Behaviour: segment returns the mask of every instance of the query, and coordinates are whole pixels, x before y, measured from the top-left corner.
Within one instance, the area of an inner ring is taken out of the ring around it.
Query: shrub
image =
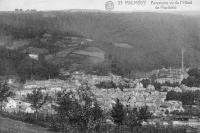
[[[91,98],[91,94],[90,96],[88,90],[84,90],[82,87],[79,91],[79,97],[80,99],[78,100],[74,98],[74,94],[71,92],[68,93],[63,95],[60,95],[57,102],[59,106],[57,107],[56,108],[56,109],[58,113],[58,121],[57,119],[58,127],[64,132],[66,132],[69,128],[71,129],[72,128],[82,132],[93,131],[98,131],[100,130],[103,118],[103,112],[98,104],[96,100]],[[86,89],[88,89],[87,86]],[[55,125],[54,122],[53,125]]]
[[[116,103],[113,107],[111,113],[112,119],[113,117],[114,123],[116,123],[118,125],[122,125],[124,120],[124,108],[122,104],[120,102],[118,98],[116,101]]]
[[[189,75],[186,79],[183,79],[182,84],[183,84],[189,87],[200,87],[200,70],[197,68],[192,68],[194,69],[190,69],[188,72],[188,76]]]
[[[140,82],[142,83],[144,88],[148,88],[146,87],[152,82],[148,79],[144,79]]]

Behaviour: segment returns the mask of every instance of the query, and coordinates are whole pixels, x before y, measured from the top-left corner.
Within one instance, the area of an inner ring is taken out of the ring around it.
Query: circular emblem
[[[114,8],[114,2],[112,1],[107,1],[105,4],[105,9],[109,11],[113,10]]]

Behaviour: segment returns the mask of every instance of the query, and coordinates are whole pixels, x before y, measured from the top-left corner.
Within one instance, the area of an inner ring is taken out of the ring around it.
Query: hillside
[[[76,35],[86,38],[90,38],[94,40],[91,45],[100,49],[108,55],[111,55],[117,58],[124,66],[134,71],[148,71],[156,68],[167,67],[180,67],[181,48],[186,48],[185,57],[185,65],[188,67],[200,66],[200,26],[199,15],[187,15],[151,13],[118,13],[94,12],[65,12],[60,11],[58,12],[40,12],[29,14],[1,13],[0,27],[1,35],[14,33],[12,36],[16,39],[22,38],[33,39],[34,35],[38,35],[43,31],[70,33]],[[34,33],[29,36],[21,36],[23,31],[25,32]],[[19,34],[15,33],[17,30],[23,29]],[[1,27],[7,27],[11,31]]]

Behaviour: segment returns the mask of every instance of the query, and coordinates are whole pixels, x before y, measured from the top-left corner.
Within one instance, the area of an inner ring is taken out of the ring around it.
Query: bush
[[[125,124],[132,130],[134,127],[141,126],[141,120],[139,120],[137,108],[132,108],[134,109],[129,109],[126,111],[125,120]]]
[[[112,119],[113,117],[114,123],[116,123],[118,125],[122,125],[124,120],[124,108],[122,104],[120,102],[118,98],[116,101],[116,103],[113,107],[111,113]]]
[[[188,79],[183,79],[182,84],[183,84],[189,87],[200,87],[200,70],[197,68],[192,68],[194,69],[190,69],[188,72],[188,75],[190,75],[186,78]]]
[[[152,82],[148,79],[144,79],[140,82],[142,83],[144,88],[148,88],[146,87]]]
[[[161,91],[161,86],[163,86],[159,83],[155,82],[153,82],[153,86],[155,87],[155,90],[160,91]]]
[[[59,74],[59,68],[55,65],[54,65],[51,63],[44,61],[37,61],[32,59],[26,58],[28,59],[23,60],[20,62],[19,63],[17,67],[17,73],[19,76],[22,82],[23,82],[29,79],[33,78],[38,80],[41,79],[45,79],[54,78],[58,76]]]
[[[81,98],[78,100],[74,98],[75,95],[71,92],[68,93],[63,95],[60,95],[57,102],[59,106],[55,108],[57,110],[58,114],[58,120],[56,121],[60,130],[64,132],[68,131],[69,128],[75,129],[82,132],[93,131],[98,131],[100,130],[103,119],[103,112],[98,104],[96,100],[91,98],[93,96],[89,95],[88,89],[87,86],[84,90],[82,87],[79,91],[79,96],[77,97]],[[53,125],[55,125],[54,122]]]
[[[169,91],[166,96],[166,100],[173,100],[180,101],[184,104],[182,105],[193,105],[195,104],[195,100],[198,100],[199,96],[199,95],[198,91],[192,92],[191,91],[185,92],[181,92]]]

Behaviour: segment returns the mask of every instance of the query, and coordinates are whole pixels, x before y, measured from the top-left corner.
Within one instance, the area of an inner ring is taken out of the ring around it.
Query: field
[[[0,133],[54,133],[52,132],[51,132],[46,129],[39,126],[34,125],[25,123],[18,121],[13,120],[8,118],[2,118],[0,115]]]

